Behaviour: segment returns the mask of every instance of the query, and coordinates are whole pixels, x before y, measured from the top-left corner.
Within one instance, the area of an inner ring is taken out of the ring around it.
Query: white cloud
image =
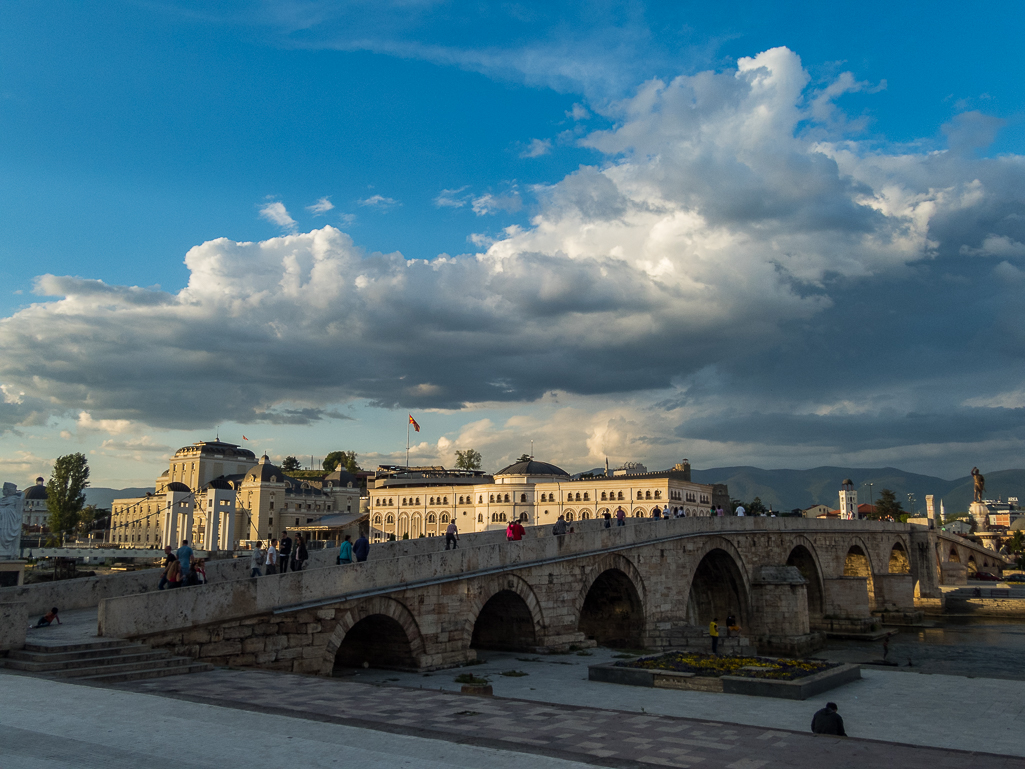
[[[400,205],[399,201],[393,198],[383,196],[379,194],[376,194],[367,198],[358,201],[358,205],[366,207],[372,207],[384,210]]]
[[[297,231],[297,223],[289,214],[283,203],[276,201],[264,203],[259,210],[260,216],[264,219],[280,227],[287,232],[291,233]]]
[[[94,419],[89,412],[83,411],[79,413],[76,425],[79,431],[91,431],[104,432],[112,435],[116,435],[131,431],[133,427],[131,420],[123,419]]]
[[[539,139],[535,138],[530,143],[520,154],[520,158],[534,158],[550,154],[552,147],[552,142],[548,139]]]
[[[329,197],[322,197],[313,204],[306,207],[306,210],[315,215],[322,215],[334,209],[335,207],[330,201]]]
[[[460,195],[468,188],[464,186],[457,189],[443,189],[434,200],[435,205],[440,208],[445,207],[457,208],[465,206],[469,201],[471,196],[466,196]]]
[[[983,241],[980,248],[972,248],[966,245],[961,247],[960,253],[967,256],[989,256],[1001,258],[1016,258],[1025,257],[1025,243],[1014,240],[1007,236],[999,236],[990,234]]]
[[[566,116],[576,121],[582,121],[590,118],[591,116],[590,112],[581,104],[574,104],[571,110],[566,112]]]
[[[31,451],[19,450],[10,452],[5,456],[0,456],[0,473],[5,479],[10,479],[17,484],[20,490],[24,490],[28,486],[34,483],[36,477],[40,476],[47,477],[52,466],[52,460],[41,458]]]
[[[479,216],[494,214],[501,212],[514,213],[522,209],[522,200],[518,192],[513,191],[508,193],[496,195],[487,193],[473,199],[471,205],[473,211]]]

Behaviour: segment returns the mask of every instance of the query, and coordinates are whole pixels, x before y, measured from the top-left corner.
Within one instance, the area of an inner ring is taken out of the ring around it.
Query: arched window
[[[427,518],[427,523],[429,523],[433,524],[436,522],[434,514],[429,514]]]
[[[479,495],[478,502],[478,503],[482,503],[482,499],[483,499],[482,495]]]
[[[589,501],[589,493],[585,492],[583,496],[584,501]]]
[[[392,514],[388,514],[386,518],[386,523],[389,524],[393,524],[394,522],[394,517]]]
[[[574,519],[574,514],[571,512],[569,512],[565,514],[565,520],[568,522],[572,522]]]
[[[449,521],[449,517],[447,513],[443,513],[440,518],[440,522],[446,525]]]
[[[606,501],[607,499],[606,492],[602,492],[601,495],[601,499],[602,501]]]
[[[661,494],[660,490],[656,490],[654,493],[654,497],[655,499],[659,499],[661,498]]]
[[[429,504],[432,505],[434,504],[434,497],[430,497],[429,500]]]
[[[489,495],[489,502],[494,502],[494,495],[492,494],[493,495]]]
[[[584,520],[590,519],[590,515],[589,511],[585,511],[581,513],[581,519]]]
[[[415,502],[415,504],[419,505],[420,503],[419,497],[416,497]]]
[[[651,494],[650,490],[646,492],[645,497],[647,499],[651,499]]]
[[[444,498],[443,496],[442,504],[448,505],[447,504],[448,502],[447,497],[446,495]]]
[[[374,524],[379,526],[382,522],[382,518],[380,514],[374,516]]]
[[[394,506],[394,503],[393,498],[388,498],[388,505],[390,506]]]
[[[521,493],[521,503],[526,503],[527,501],[527,496],[524,492],[522,495]]]
[[[504,502],[508,503],[510,501],[509,494],[505,494],[504,497]]]
[[[503,512],[500,516],[500,521],[502,522],[506,522],[506,514],[504,513]]]
[[[618,493],[618,500],[622,500],[624,499],[623,492],[621,491],[619,492]]]
[[[407,498],[402,498],[401,501],[401,505],[404,506],[407,504]]]
[[[547,495],[544,493],[542,493],[540,499],[541,502],[546,502],[547,500]]]
[[[635,513],[635,517],[638,518],[642,518],[646,517],[645,515],[645,511],[641,509],[638,509]]]
[[[478,514],[478,522],[481,523],[483,522],[483,514]]]

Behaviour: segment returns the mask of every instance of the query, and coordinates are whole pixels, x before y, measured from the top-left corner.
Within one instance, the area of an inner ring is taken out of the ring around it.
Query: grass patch
[[[456,683],[470,685],[485,685],[489,683],[488,679],[484,678],[479,678],[469,673],[457,675],[454,680]]]
[[[521,677],[529,675],[528,673],[522,671],[512,670],[501,672],[501,676],[512,677]]]

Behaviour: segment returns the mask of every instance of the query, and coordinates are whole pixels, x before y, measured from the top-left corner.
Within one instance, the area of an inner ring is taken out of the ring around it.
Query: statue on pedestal
[[[20,540],[22,528],[24,494],[17,490],[17,486],[12,483],[3,483],[3,496],[0,500],[0,559],[18,559],[20,555]]]
[[[983,476],[977,467],[973,467],[971,473],[974,483],[974,502],[982,502],[985,486],[985,481]]]

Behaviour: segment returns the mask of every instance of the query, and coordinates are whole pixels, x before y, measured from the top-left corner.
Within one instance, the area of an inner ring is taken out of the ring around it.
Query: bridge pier
[[[825,594],[825,613],[813,629],[831,633],[852,633],[857,634],[870,632],[879,621],[871,615],[869,599],[869,578],[862,576],[841,576],[823,579]]]
[[[803,655],[816,650],[822,646],[825,637],[820,633],[811,631],[808,606],[807,582],[796,566],[762,566],[756,572],[751,584],[751,600],[752,612],[750,633],[754,638],[759,654]]]

